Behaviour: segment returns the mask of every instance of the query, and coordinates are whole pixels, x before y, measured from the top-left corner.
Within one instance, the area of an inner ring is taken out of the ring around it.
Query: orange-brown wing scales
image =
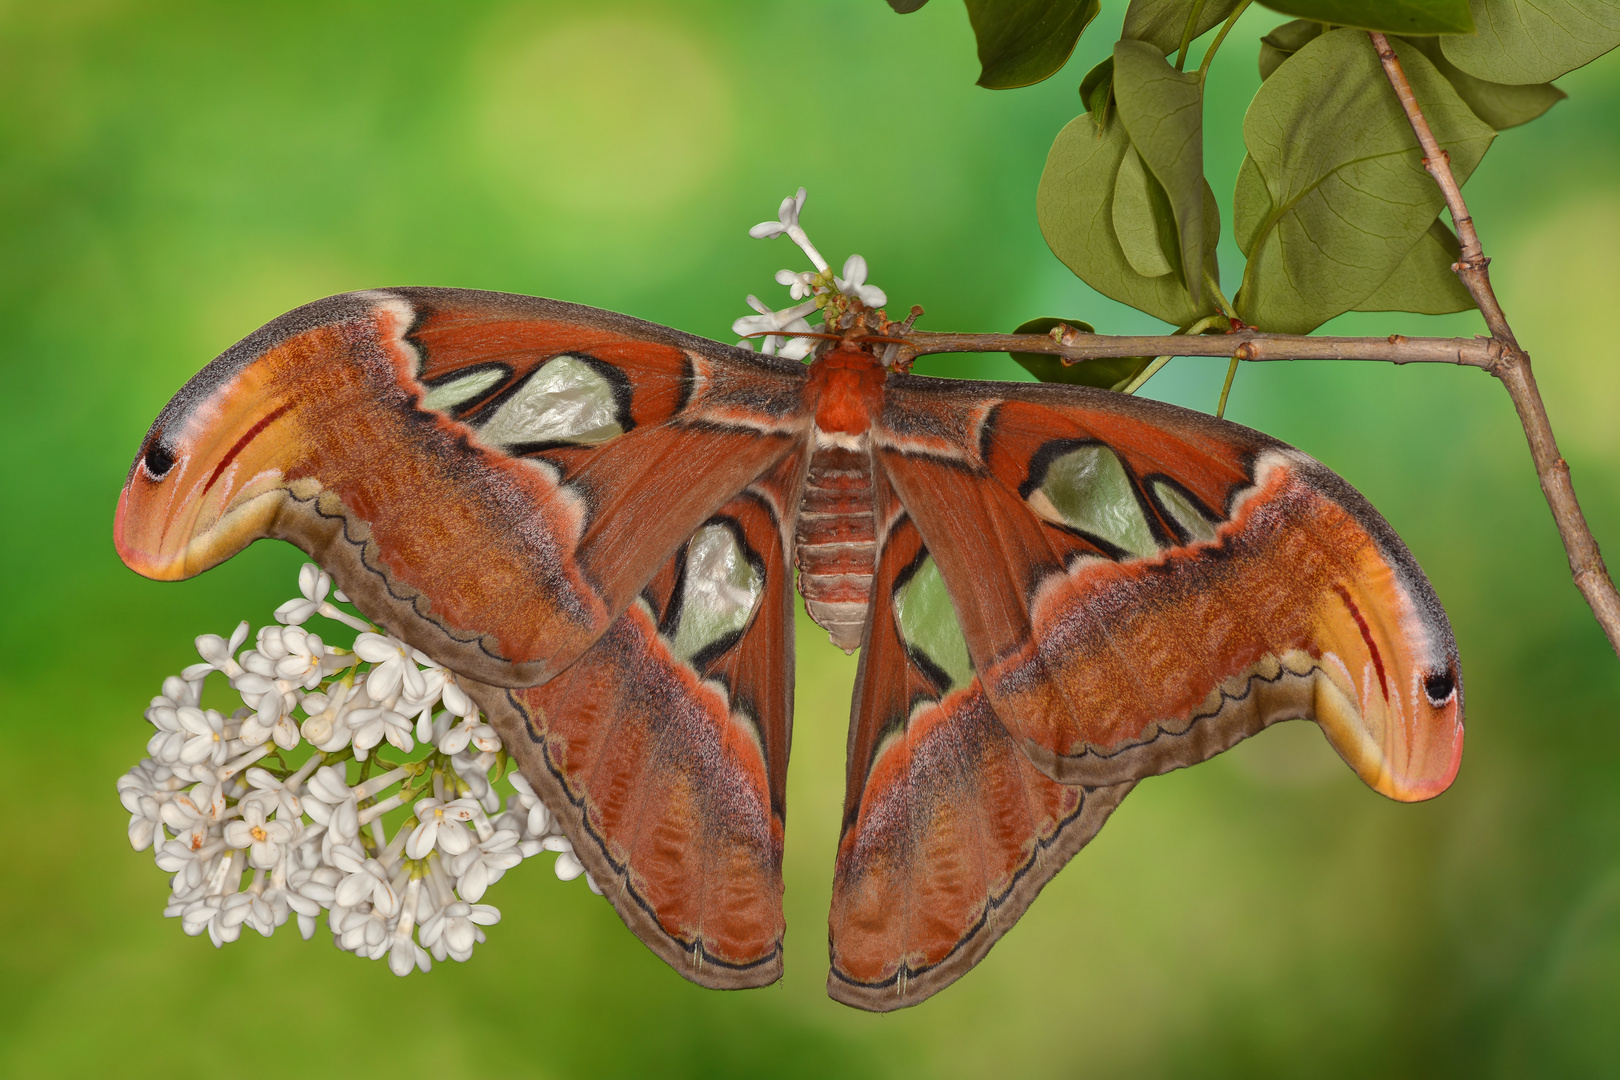
[[[782,506],[790,506],[803,464],[795,457],[720,510],[704,527],[734,529],[762,584],[747,628],[685,658],[679,653],[683,602],[690,609],[696,558],[690,542],[651,579],[639,598],[575,664],[543,686],[508,690],[473,688],[529,781],[562,823],[581,860],[627,924],[653,951],[694,982],[722,989],[764,985],[781,977],[781,859],[793,683],[791,576],[786,563]]]
[[[477,696],[531,784],[562,822],[577,854],[631,930],[681,974],[704,985],[727,987],[764,985],[780,977],[781,821],[772,812],[766,770],[755,736],[717,687],[707,686],[669,653],[644,606],[636,603],[575,665],[542,687],[485,690]]]
[[[1065,782],[1114,783],[1201,761],[1278,719],[1314,718],[1341,755],[1375,789],[1402,800],[1431,797],[1450,784],[1461,756],[1462,723],[1460,679],[1450,627],[1422,572],[1382,517],[1338,477],[1303,455],[1248,429],[1136,399],[1013,387],[979,407],[935,390],[893,389],[877,459],[939,562],[992,707],[1043,772]],[[1093,468],[1060,491],[1043,470],[1067,454]],[[986,578],[980,566],[1010,567],[1012,583]],[[1067,498],[1078,508],[1056,521],[1053,504]],[[1117,498],[1098,507],[1106,480]],[[1076,535],[1097,545],[1090,556],[1076,544]]]
[[[925,554],[916,527],[902,517],[888,532],[878,566],[852,719],[844,824],[837,859],[830,923],[830,995],[865,1010],[886,1011],[919,1003],[968,971],[1017,920],[1040,889],[1098,830],[1132,785],[1094,788],[1057,784],[1035,769],[992,712],[977,679],[943,691],[934,673],[907,651],[891,600],[896,581]]]
[[[460,290],[408,289],[331,298],[286,315],[229,351],[200,373],[159,416],[121,498],[115,537],[126,563],[152,577],[190,577],[263,535],[288,539],[320,561],[364,612],[397,635],[464,674],[502,686],[539,683],[567,666],[605,630],[691,530],[786,454],[804,427],[800,369],[602,311],[530,298]]]

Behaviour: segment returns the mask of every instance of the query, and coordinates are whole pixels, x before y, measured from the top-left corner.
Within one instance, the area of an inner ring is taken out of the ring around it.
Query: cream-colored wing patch
[[[716,523],[699,529],[688,543],[679,619],[672,647],[681,658],[689,659],[706,648],[741,632],[747,627],[764,587],[763,576],[747,557],[731,528]]]
[[[505,447],[539,443],[570,443],[599,444],[623,434],[615,390],[606,378],[578,357],[563,355],[550,360],[536,372],[480,426],[484,440]]]
[[[493,387],[511,376],[511,370],[502,365],[492,365],[474,370],[429,388],[422,398],[421,407],[429,410],[447,412],[473,401]]]
[[[1214,526],[1188,497],[1171,484],[1159,480],[1152,484],[1154,495],[1165,512],[1178,523],[1193,541],[1213,541],[1216,536]]]
[[[895,592],[893,602],[901,639],[914,658],[920,657],[934,668],[930,675],[943,674],[950,684],[945,689],[965,686],[973,680],[974,673],[966,642],[941,575],[932,556],[926,556],[913,574]]]
[[[1132,555],[1147,557],[1157,554],[1158,547],[1124,466],[1115,453],[1106,446],[1096,444],[1079,447],[1051,460],[1040,486],[1026,497],[1031,507],[1043,517],[1100,538]]]

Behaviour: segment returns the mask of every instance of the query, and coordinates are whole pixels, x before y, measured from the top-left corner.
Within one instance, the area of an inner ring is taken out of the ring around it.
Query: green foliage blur
[[[1572,584],[1507,396],[1484,374],[1436,366],[1251,364],[1239,372],[1227,415],[1300,445],[1357,484],[1404,535],[1450,610],[1462,652],[1470,732],[1458,783],[1429,805],[1395,805],[1361,786],[1308,724],[1281,725],[1208,764],[1144,782],[975,972],[921,1007],[875,1018],[825,998],[825,927],[853,662],[803,622],[787,846],[788,975],[769,990],[721,994],[688,984],[639,944],[604,902],[532,859],[489,892],[505,916],[470,962],[404,978],[286,928],[216,950],[160,917],[167,877],[127,844],[114,781],[144,754],[146,699],[190,658],[193,635],[264,620],[294,589],[299,553],[267,541],[193,582],[152,584],[124,569],[110,544],[114,501],[147,424],[186,378],[233,341],[285,310],[330,292],[431,283],[540,294],[618,310],[725,340],[748,292],[780,300],[770,275],[798,253],[745,235],[801,183],[810,189],[805,225],[832,261],[858,250],[898,311],[922,303],[925,329],[1004,330],[1044,314],[1088,319],[1104,332],[1158,332],[1160,323],[1089,291],[1048,252],[1035,221],[1035,188],[1053,136],[1082,109],[1075,85],[1113,46],[1124,4],[1109,3],[1060,75],[1029,90],[986,92],[963,6],[941,2],[900,18],[879,0],[632,2],[152,3],[61,0],[0,5],[0,274],[5,603],[0,608],[0,717],[8,766],[0,801],[0,1075],[465,1076],[1591,1076],[1620,1070],[1620,669]],[[1620,551],[1620,355],[1613,324],[1620,268],[1620,53],[1560,80],[1570,99],[1498,139],[1466,188],[1503,303],[1528,350],[1596,535]],[[1242,160],[1241,111],[1258,86],[1258,38],[1286,17],[1250,9],[1213,65],[1206,112],[1205,162],[1225,206]],[[1479,317],[1356,314],[1332,321],[1328,333],[1482,334]],[[1212,411],[1226,364],[1185,358],[1147,385],[1151,394]],[[925,374],[1028,379],[1002,355],[924,360]],[[1219,253],[1229,279],[1242,266],[1227,222]]]

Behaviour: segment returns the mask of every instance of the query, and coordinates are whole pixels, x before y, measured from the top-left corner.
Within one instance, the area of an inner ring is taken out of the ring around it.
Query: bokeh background
[[[1034,220],[1033,193],[1052,136],[1080,109],[1074,86],[1115,37],[1124,4],[1110,3],[1062,74],[1031,90],[982,91],[963,6],[944,0],[901,18],[879,1],[225,3],[58,0],[0,4],[0,441],[6,526],[1,530],[0,1075],[326,1075],[382,1070],[441,1076],[1254,1076],[1613,1075],[1620,1059],[1620,668],[1572,585],[1507,396],[1475,370],[1328,363],[1252,365],[1239,372],[1229,415],[1297,444],[1347,476],[1385,512],[1428,570],[1454,621],[1467,679],[1469,743],[1458,783],[1432,804],[1397,806],[1362,787],[1307,724],[1282,725],[1206,765],[1145,782],[975,972],[920,1008],[874,1018],[825,998],[825,925],[853,662],[803,622],[787,848],[788,975],[775,988],[727,995],[692,987],[643,949],[604,903],[532,859],[490,891],[506,916],[470,962],[404,978],[287,929],[216,950],[161,918],[166,876],[128,847],[113,781],[144,753],[146,699],[191,657],[190,638],[268,614],[292,590],[299,554],[266,542],[192,583],[152,584],[123,569],[109,540],[115,497],[149,420],[189,375],[236,339],[286,309],[331,292],[397,283],[468,286],[563,297],[726,339],[749,291],[777,298],[771,274],[797,254],[745,234],[803,183],[810,233],[834,261],[859,250],[898,309],[921,302],[929,329],[1004,330],[1039,314],[1086,318],[1108,332],[1152,331],[1154,321],[1090,293],[1048,253]],[[1506,308],[1528,349],[1596,534],[1620,551],[1620,122],[1620,55],[1564,78],[1570,97],[1539,122],[1502,134],[1467,189]],[[1207,111],[1209,173],[1218,192],[1231,192],[1243,106],[1258,84],[1255,39],[1284,17],[1249,10],[1213,68]],[[1148,388],[1156,396],[1212,410],[1222,361],[1179,360]],[[1478,333],[1479,318],[1358,315],[1329,325],[1342,333]],[[927,373],[1016,378],[1005,356],[925,361]],[[1228,234],[1222,252],[1229,282],[1241,268]]]

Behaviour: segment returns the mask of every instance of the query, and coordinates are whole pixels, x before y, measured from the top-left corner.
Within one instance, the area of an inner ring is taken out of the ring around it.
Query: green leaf
[[[1089,71],[1080,84],[1079,92],[1086,109],[1096,120],[1099,124],[1106,124],[1109,119],[1109,107],[1112,100],[1113,88],[1112,82],[1114,61],[1111,54]]]
[[[1519,85],[1485,81],[1459,69],[1445,57],[1440,37],[1425,36],[1404,38],[1425,54],[1479,118],[1499,131],[1537,118],[1566,96],[1563,91],[1547,83]],[[1281,63],[1327,29],[1320,23],[1302,19],[1280,25],[1260,40],[1259,67],[1262,79],[1268,79]]]
[[[1307,43],[1263,84],[1245,116],[1244,135],[1254,169],[1242,168],[1235,200],[1235,233],[1248,244],[1249,260],[1236,307],[1243,320],[1272,332],[1305,333],[1361,302],[1390,277],[1427,230],[1444,203],[1440,191],[1422,167],[1420,150],[1365,33],[1341,28]],[[1417,49],[1399,40],[1393,43],[1420,104],[1459,182],[1466,180],[1495,136]],[[1264,205],[1252,184],[1256,173],[1266,190],[1262,223],[1253,225],[1257,205]]]
[[[965,0],[975,36],[982,70],[977,85],[993,89],[1015,88],[1040,82],[1060,70],[1069,58],[1081,33],[1100,11],[1100,0]]]
[[[1251,258],[1254,246],[1271,213],[1272,201],[1260,172],[1252,157],[1246,155],[1240,168],[1234,193],[1234,238],[1246,258]]]
[[[1037,214],[1045,240],[1059,259],[1096,291],[1174,325],[1185,326],[1214,311],[1208,296],[1196,307],[1176,274],[1153,278],[1140,275],[1127,261],[1112,225],[1112,201],[1117,175],[1130,141],[1117,117],[1100,127],[1089,114],[1072,120],[1057,136],[1046,162],[1037,195]],[[1213,193],[1204,185],[1205,267],[1213,277],[1217,274],[1215,251],[1219,236],[1219,212]]]
[[[1406,39],[1430,60],[1480,119],[1499,131],[1536,119],[1568,95],[1550,83],[1514,84],[1491,82],[1477,78],[1452,64],[1444,54],[1442,40],[1433,36]]]
[[[1115,233],[1127,260],[1136,271],[1146,277],[1158,277],[1171,273],[1175,268],[1165,252],[1177,250],[1175,222],[1163,190],[1145,169],[1136,150],[1130,147],[1125,153],[1115,182],[1112,217]]]
[[[1446,57],[1462,70],[1478,78],[1494,82],[1524,85],[1549,82],[1620,45],[1620,5],[1611,0],[1471,0],[1470,7],[1479,32],[1471,37],[1448,37],[1441,42]]]
[[[1262,80],[1268,79],[1280,64],[1310,41],[1321,35],[1327,28],[1323,23],[1302,19],[1297,19],[1279,26],[1261,38],[1258,64]]]
[[[1471,34],[1474,30],[1474,21],[1469,12],[1469,0],[1263,0],[1265,6],[1282,13],[1319,22],[1399,34]]]
[[[1156,47],[1148,42],[1126,39],[1115,43],[1114,91],[1121,120],[1144,165],[1165,191],[1174,216],[1181,267],[1196,268],[1204,265],[1203,192],[1205,188],[1202,153],[1202,86],[1196,74],[1175,71]],[[1203,294],[1201,276],[1196,269],[1183,275],[1194,306]]]
[[[887,0],[891,8],[896,12],[902,14],[906,14],[911,13],[919,9],[927,3],[927,0]]]
[[[1460,256],[1460,245],[1454,233],[1438,217],[1387,280],[1354,307],[1359,311],[1406,311],[1427,314],[1444,314],[1471,309],[1475,306],[1471,296],[1451,267]]]
[[[1152,357],[1123,357],[1095,358],[1067,364],[1058,356],[1040,353],[1010,352],[1011,356],[1037,379],[1044,382],[1092,386],[1107,389],[1119,389],[1128,384],[1152,361]],[[1094,333],[1093,325],[1081,320],[1044,317],[1027,321],[1016,328],[1014,334],[1046,334],[1058,325],[1065,325],[1085,333]]]
[[[1178,52],[1195,0],[1132,0],[1124,17],[1121,37],[1145,41],[1155,45],[1164,54]],[[1205,0],[1193,28],[1193,40],[1223,22],[1237,6],[1240,0]]]

